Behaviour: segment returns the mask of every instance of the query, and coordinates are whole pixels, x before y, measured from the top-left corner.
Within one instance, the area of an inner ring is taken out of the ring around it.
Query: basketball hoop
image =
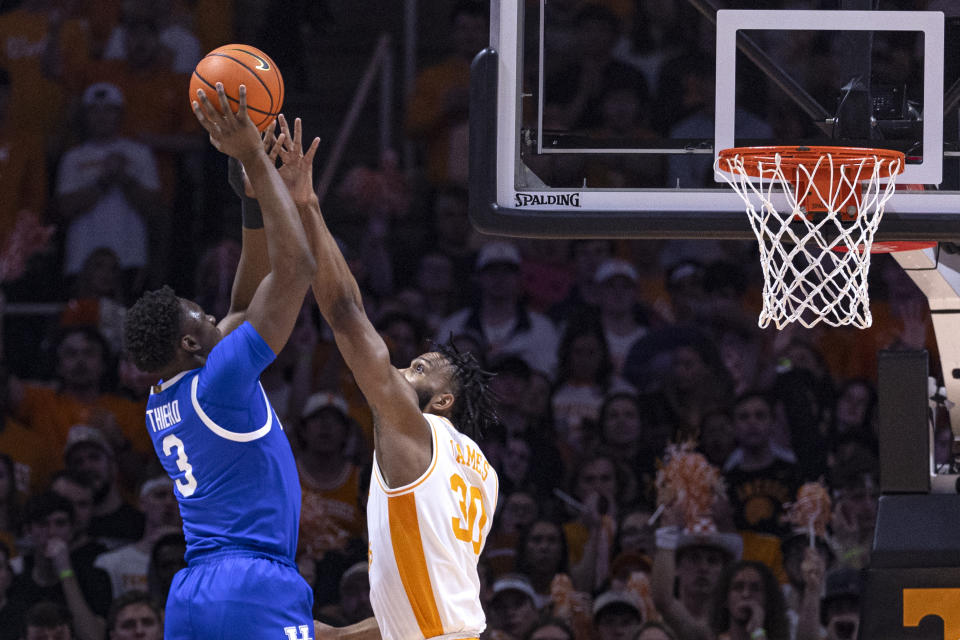
[[[873,240],[887,202],[894,192],[896,176],[903,171],[904,154],[896,151],[870,148],[768,146],[735,148],[720,151],[715,166],[720,174],[744,200],[751,225],[758,240],[764,277],[763,306],[758,323],[763,329],[772,322],[778,330],[795,321],[809,328],[820,322],[835,326],[869,327],[872,323],[867,284]],[[780,212],[773,201],[774,196],[786,201]]]

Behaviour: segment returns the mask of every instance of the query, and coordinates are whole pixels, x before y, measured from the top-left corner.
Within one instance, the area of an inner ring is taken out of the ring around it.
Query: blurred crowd
[[[401,368],[435,341],[452,339],[494,371],[500,421],[480,445],[500,476],[500,498],[491,533],[480,558],[481,596],[489,618],[484,640],[806,640],[851,640],[857,633],[862,570],[868,566],[878,494],[876,361],[881,349],[935,349],[925,298],[892,260],[877,255],[871,273],[872,329],[757,329],[762,277],[754,244],[728,241],[505,240],[477,234],[468,222],[466,179],[469,59],[487,43],[487,5],[460,1],[452,6],[447,57],[425,62],[404,111],[404,134],[418,146],[418,164],[401,168],[392,154],[343,174],[324,211],[359,284],[370,316]],[[124,310],[143,291],[168,281],[218,319],[226,312],[239,252],[239,207],[227,193],[224,160],[209,148],[186,104],[187,77],[202,52],[235,39],[232,0],[26,0],[0,13],[0,267],[3,336],[0,392],[0,640],[161,638],[163,604],[186,549],[172,483],[159,466],[144,427],[144,405],[152,383],[125,358],[120,339]],[[261,379],[295,452],[303,492],[298,567],[315,591],[315,617],[333,625],[349,624],[369,616],[365,511],[372,447],[372,417],[312,301],[306,300],[292,338]],[[653,38],[651,47],[625,55],[638,42],[633,1],[553,2],[571,16],[570,38],[602,41],[610,76],[637,82],[629,88],[557,69],[571,100],[558,102],[557,119],[585,127],[626,107],[643,110],[637,87],[675,93],[713,92],[664,64],[678,55],[700,56],[698,39]],[[724,482],[703,522],[690,523],[657,483],[669,446],[701,454]],[[829,498],[822,528],[798,527],[784,518],[807,483],[818,483]],[[251,42],[296,61],[297,49],[265,22]],[[952,466],[952,437],[948,427],[937,430],[937,464]],[[298,70],[288,76],[288,92],[306,91]]]

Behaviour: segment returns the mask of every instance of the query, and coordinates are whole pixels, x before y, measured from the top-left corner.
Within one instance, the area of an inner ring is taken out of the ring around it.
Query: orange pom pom
[[[797,497],[795,501],[786,505],[786,511],[783,519],[797,528],[812,532],[816,536],[825,537],[832,510],[831,500],[827,489],[818,482],[808,482],[801,486],[797,493]]]
[[[675,505],[681,510],[687,530],[696,533],[706,533],[716,531],[716,526],[711,515],[711,510],[714,500],[725,492],[725,488],[722,476],[719,470],[708,462],[703,455],[694,451],[695,443],[689,441],[684,443],[667,445],[665,462],[658,471],[656,481],[658,505]]]

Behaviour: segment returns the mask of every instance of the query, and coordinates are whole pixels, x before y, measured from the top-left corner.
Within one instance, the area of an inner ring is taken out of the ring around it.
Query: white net
[[[902,169],[901,160],[874,156],[866,149],[860,158],[838,157],[825,153],[804,163],[777,153],[761,156],[735,154],[718,158],[715,168],[744,200],[751,225],[758,240],[764,278],[763,305],[758,324],[765,329],[771,322],[778,330],[795,321],[808,328],[822,322],[834,326],[870,327],[872,323],[867,284],[873,239],[887,202],[895,190],[895,177]],[[787,203],[779,210],[771,200],[775,195]],[[862,183],[862,193],[855,187]],[[881,177],[889,181],[881,185]]]

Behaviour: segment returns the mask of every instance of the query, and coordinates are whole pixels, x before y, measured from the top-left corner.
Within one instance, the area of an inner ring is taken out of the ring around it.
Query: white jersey
[[[428,469],[413,483],[394,489],[388,488],[374,456],[368,506],[370,600],[384,640],[417,640],[427,638],[477,638],[485,628],[485,616],[480,604],[477,562],[491,528],[498,491],[497,475],[474,441],[456,430],[446,418],[424,413],[433,435],[433,455]]]

